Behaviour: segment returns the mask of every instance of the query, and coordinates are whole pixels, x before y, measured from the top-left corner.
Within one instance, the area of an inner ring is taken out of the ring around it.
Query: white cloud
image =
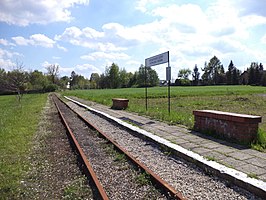
[[[118,53],[114,52],[109,53],[101,52],[95,52],[91,53],[89,55],[85,55],[81,56],[81,59],[90,60],[94,61],[95,60],[101,59],[110,60],[113,62],[115,62],[117,60],[126,60],[130,59],[130,56],[126,55],[128,54],[122,53]]]
[[[40,65],[45,68],[51,65],[53,65],[47,61],[45,61]]]
[[[68,50],[68,49],[58,44],[57,43],[57,48],[64,51],[65,52],[69,51]]]
[[[136,9],[142,11],[140,12],[145,12],[149,9],[147,8],[154,5],[156,5],[161,1],[157,0],[138,0],[136,3]]]
[[[265,44],[266,44],[266,34],[261,38],[261,42]]]
[[[76,5],[88,5],[90,0],[37,0],[39,1],[33,0],[18,0],[14,1],[6,0],[0,0],[0,21],[5,22],[11,24],[22,26],[26,26],[30,24],[47,24],[53,22],[70,22],[72,19],[70,8]]]
[[[74,67],[60,67],[60,75],[63,76],[70,76],[72,71],[73,71],[77,74],[81,75],[87,78],[90,78],[91,73],[96,73],[100,74],[101,72],[101,70],[100,70],[93,65],[89,64],[88,64],[84,63],[86,64],[79,64]]]
[[[107,32],[103,31],[101,32],[96,30],[89,27],[85,27],[84,29],[81,29],[77,27],[69,27],[65,29],[65,31],[60,35],[56,35],[55,38],[56,41],[63,41],[71,43],[73,45],[85,47],[90,49],[104,51],[104,52],[111,51],[119,51],[124,50],[127,48],[120,46],[118,37],[117,35],[111,33],[111,30],[107,30]]]
[[[55,56],[51,57],[55,60],[60,60],[61,58],[62,57]]]
[[[3,57],[8,58],[12,58],[13,55],[14,54],[6,50],[0,48],[0,58],[5,58]]]
[[[16,36],[18,37],[13,37],[11,38],[15,41],[17,45],[27,46],[29,44],[29,40],[28,40],[21,36]]]
[[[6,46],[8,45],[8,41],[4,39],[0,39],[0,44]]]
[[[59,72],[61,75],[62,76],[67,75],[65,76],[70,76],[71,72],[75,70],[74,69],[73,67],[62,67],[60,66]]]
[[[26,46],[30,45],[37,46],[41,46],[47,48],[53,48],[55,43],[56,42],[46,36],[42,34],[34,34],[29,37],[29,39],[27,39],[21,36],[13,37],[12,38],[16,43],[18,45]]]
[[[91,71],[91,73],[100,73],[100,70],[93,65],[89,64],[83,64],[81,65],[77,65],[76,68],[81,71],[86,70]]]
[[[62,35],[55,35],[55,40],[60,41],[65,41],[71,43],[72,45],[81,46],[89,48],[97,48],[97,45],[99,41],[99,39],[103,37],[103,33],[101,32],[99,32],[89,27],[87,27],[83,29],[82,30],[77,27],[71,26],[73,27],[66,28]]]
[[[4,39],[0,39],[0,45],[7,46],[16,46],[14,44],[9,42],[8,40]]]
[[[266,17],[266,13],[265,11],[266,5],[266,1],[260,0],[233,0],[235,1],[229,0],[220,0],[218,1],[223,1],[228,4],[230,4],[234,7],[236,7],[239,11],[240,16],[251,15],[257,15]]]
[[[0,68],[4,68],[5,70],[9,70],[16,65],[12,60],[13,60],[15,56],[20,56],[22,55],[16,52],[11,52],[0,48]]]
[[[54,45],[55,43],[56,42],[46,36],[42,34],[35,34],[30,36],[30,40],[29,40],[32,45],[37,46],[41,46],[47,48],[52,48]]]
[[[0,58],[0,64],[1,68],[6,69],[4,70],[8,71],[13,68],[16,64],[9,59],[6,59]]]

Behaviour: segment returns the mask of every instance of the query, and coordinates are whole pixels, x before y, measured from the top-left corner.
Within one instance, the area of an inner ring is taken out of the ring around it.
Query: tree
[[[256,69],[258,69],[258,63],[254,62],[252,62],[249,69],[248,70],[248,76],[249,74],[248,79],[248,83],[249,85],[253,85],[257,84],[257,79],[256,81],[257,76],[256,78],[257,74]]]
[[[68,76],[64,76],[60,78],[59,83],[60,87],[64,89],[65,89],[69,86],[70,82],[70,78]]]
[[[7,90],[6,86],[7,88],[7,75],[5,71],[5,69],[0,68],[0,93],[2,93],[6,91]]]
[[[190,74],[191,76],[191,70],[187,68],[188,69],[183,69],[179,70],[178,76],[179,78],[189,80],[188,77]]]
[[[239,84],[240,76],[241,73],[240,70],[239,71],[236,67],[233,69],[232,76],[232,84],[234,85],[238,85]]]
[[[27,74],[24,70],[24,64],[21,62],[19,62],[17,61],[15,68],[13,71],[7,73],[7,89],[9,90],[17,93],[18,100],[21,101],[23,94],[23,93],[26,89],[26,84],[28,80]]]
[[[234,68],[235,68],[232,60],[231,60],[229,65],[228,66],[228,71],[226,73],[226,81],[227,85],[231,85],[233,82],[232,76]]]
[[[57,78],[58,80],[59,72],[59,65],[58,65],[52,64],[54,65],[50,65],[46,67],[47,71],[47,74],[53,84],[56,84]]]
[[[99,88],[103,89],[108,88],[109,88],[109,85],[107,76],[104,75],[106,74],[101,74],[99,80]]]
[[[70,81],[70,89],[77,89],[78,88],[77,84],[78,86],[78,75],[76,75],[75,71],[73,71],[71,72]]]
[[[262,72],[264,70],[263,65],[261,62],[259,65],[259,70]]]
[[[70,82],[70,88],[73,89],[89,89],[90,87],[90,81],[83,76],[81,75],[76,74],[73,70],[71,73]]]
[[[130,81],[129,75],[124,68],[123,69],[119,71],[120,82],[120,86],[123,88],[124,88],[128,87],[129,79]]]
[[[208,64],[206,63],[205,62],[205,66],[202,70],[204,71],[204,74],[202,76],[203,81],[205,84],[212,85],[221,84],[225,82],[225,77],[224,70],[223,66],[220,61],[215,55],[213,58],[211,58]]]
[[[206,85],[210,84],[210,78],[211,80],[210,71],[208,68],[207,63],[205,60],[204,67],[204,68],[200,70],[204,71],[203,75],[202,76],[202,81],[204,85]]]
[[[159,79],[158,75],[156,71],[150,68],[149,69],[147,74],[148,76],[148,83],[150,87],[153,87],[158,85],[159,83]]]
[[[190,85],[190,82],[188,77],[191,73],[191,70],[187,68],[188,69],[183,69],[179,70],[178,76],[180,79],[181,85]]]
[[[129,73],[129,77],[130,79],[129,80],[128,87],[133,87],[137,86],[137,82],[138,72],[133,73],[135,74]]]
[[[198,64],[196,64],[193,70],[192,77],[193,86],[194,85],[198,85],[200,74],[198,71],[199,71],[197,65]]]
[[[150,87],[157,86],[159,83],[159,78],[157,72],[150,67],[146,67],[145,69],[145,66],[141,64],[141,65],[137,74],[137,86],[140,87],[146,87],[144,86]]]
[[[120,86],[119,68],[117,64],[113,63],[112,64],[108,69],[107,67],[107,73],[108,81],[111,89],[112,88],[119,88]]]
[[[137,79],[136,82],[137,86],[140,87],[144,87],[149,85],[148,82],[148,68],[151,68],[149,67],[148,66],[146,70],[145,67],[143,64],[141,64],[138,71],[136,79]]]
[[[41,72],[37,70],[33,70],[35,71],[29,73],[29,81],[30,89],[37,90],[43,90],[48,84],[48,80],[46,76]]]
[[[261,80],[261,84],[262,86],[266,86],[266,73],[263,73]]]
[[[99,85],[100,77],[98,73],[92,73],[90,78],[91,88],[94,89],[99,88]]]

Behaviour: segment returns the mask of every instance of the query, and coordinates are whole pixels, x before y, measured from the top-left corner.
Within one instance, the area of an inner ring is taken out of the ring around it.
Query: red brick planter
[[[128,99],[114,98],[112,100],[113,102],[112,109],[118,109],[120,110],[125,109],[129,106],[128,105],[129,100]]]
[[[194,127],[195,130],[205,132],[209,132],[235,142],[248,144],[252,142],[256,138],[258,129],[258,124],[261,122],[262,118],[261,116],[256,116],[240,114],[210,110],[197,110],[193,112],[195,120]]]

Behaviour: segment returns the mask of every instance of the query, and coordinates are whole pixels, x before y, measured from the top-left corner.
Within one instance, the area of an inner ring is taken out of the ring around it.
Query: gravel
[[[106,191],[108,197],[115,200],[124,199],[168,199],[164,195],[159,192],[153,185],[148,182],[145,184],[140,183],[137,181],[137,177],[141,177],[142,173],[113,149],[113,145],[110,145],[105,139],[98,137],[97,133],[93,131],[72,112],[68,108],[58,101],[58,104],[76,138],[88,159],[92,166],[98,178]]]
[[[176,189],[181,192],[186,198],[191,199],[260,199],[249,192],[248,192],[228,182],[207,174],[201,169],[193,164],[177,157],[168,155],[166,152],[161,151],[157,145],[142,138],[140,138],[133,134],[109,121],[102,118],[82,108],[71,102],[67,104],[93,124],[112,138],[120,145],[128,151],[135,157],[156,173]]]

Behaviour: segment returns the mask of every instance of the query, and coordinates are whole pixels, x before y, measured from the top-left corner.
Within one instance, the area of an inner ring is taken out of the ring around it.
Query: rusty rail
[[[70,128],[63,115],[58,105],[54,100],[56,107],[61,118],[62,119],[65,126],[72,141],[76,150],[80,157],[84,165],[85,169],[84,168],[86,175],[90,175],[94,183],[97,188],[100,195],[103,200],[107,200],[109,199],[103,187],[98,179],[96,174],[93,169],[89,161],[88,160],[79,144]]]
[[[152,171],[146,166],[142,163],[137,160],[132,156],[131,156],[129,152],[122,147],[118,145],[115,141],[108,136],[102,131],[92,124],[90,122],[75,111],[71,109],[68,105],[59,98],[58,99],[62,102],[70,109],[77,114],[78,117],[83,120],[86,124],[94,129],[98,132],[107,140],[115,146],[118,150],[126,155],[129,159],[143,170],[148,174],[149,174],[153,182],[159,186],[165,191],[169,194],[176,199],[183,200],[185,200],[185,196],[184,198],[181,192],[177,191],[170,185],[160,177]]]

